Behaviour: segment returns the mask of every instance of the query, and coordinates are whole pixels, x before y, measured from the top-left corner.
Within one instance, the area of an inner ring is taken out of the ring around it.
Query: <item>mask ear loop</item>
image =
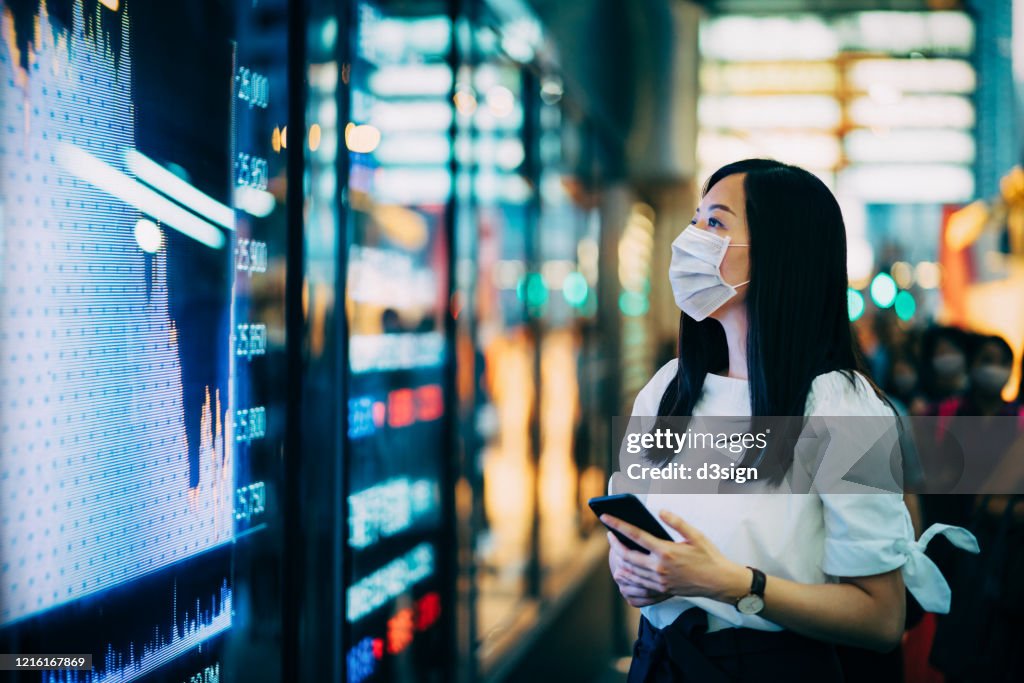
[[[734,244],[730,243],[726,245],[726,250],[730,247],[749,247],[749,244]],[[746,281],[742,282],[735,285],[730,285],[726,284],[734,289],[734,290],[739,287],[750,283],[749,279]],[[719,275],[721,278],[720,270],[721,264],[719,264]],[[723,277],[721,282],[725,282]],[[723,258],[724,261],[724,255]]]

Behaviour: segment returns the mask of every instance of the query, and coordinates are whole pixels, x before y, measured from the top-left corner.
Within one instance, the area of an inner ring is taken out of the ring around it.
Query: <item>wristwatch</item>
[[[750,615],[755,615],[762,611],[764,607],[764,594],[766,583],[766,575],[761,570],[751,567],[747,567],[752,571],[753,575],[750,592],[746,595],[740,598],[736,603],[737,610],[743,614]]]

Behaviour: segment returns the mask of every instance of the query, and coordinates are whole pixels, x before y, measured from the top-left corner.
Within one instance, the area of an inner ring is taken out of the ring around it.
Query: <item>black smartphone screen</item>
[[[637,497],[629,493],[590,498],[588,502],[590,507],[598,517],[603,514],[608,514],[631,524],[645,531],[658,538],[671,541],[671,537],[658,520],[654,517]],[[622,543],[632,549],[646,553],[649,551],[641,546],[614,530],[610,529]]]

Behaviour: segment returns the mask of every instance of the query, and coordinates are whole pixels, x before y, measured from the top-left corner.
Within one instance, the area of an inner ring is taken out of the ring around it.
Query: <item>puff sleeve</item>
[[[824,514],[825,539],[821,568],[824,573],[836,577],[853,577],[874,575],[900,569],[907,588],[925,610],[942,614],[949,611],[951,591],[939,569],[924,552],[928,544],[936,535],[943,535],[958,548],[977,553],[979,549],[976,539],[966,529],[940,524],[931,525],[916,541],[911,520],[901,494],[881,491],[870,493],[827,492],[819,489]],[[854,383],[837,372],[820,377],[813,385],[808,414],[826,415],[838,417],[884,416],[888,408],[876,395],[865,379],[857,374]],[[854,435],[844,435],[847,449],[855,439]],[[876,439],[879,435],[869,434],[860,438]],[[840,491],[843,487],[829,487]]]

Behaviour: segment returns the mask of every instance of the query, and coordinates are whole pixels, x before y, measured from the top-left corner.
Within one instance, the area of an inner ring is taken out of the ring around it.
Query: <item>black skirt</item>
[[[834,645],[801,636],[788,631],[771,632],[744,628],[729,628],[707,633],[707,613],[695,607],[683,612],[675,622],[660,631],[642,616],[627,683],[779,683],[841,683],[844,679]]]

